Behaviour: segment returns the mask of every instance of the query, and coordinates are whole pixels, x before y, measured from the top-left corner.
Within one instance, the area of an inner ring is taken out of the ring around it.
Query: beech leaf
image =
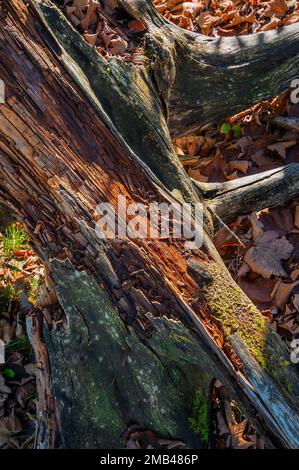
[[[273,275],[285,277],[287,275],[281,264],[281,260],[285,260],[289,258],[294,248],[285,237],[278,238],[278,233],[271,231],[265,233],[256,240],[255,246],[249,249],[246,254],[244,259],[253,272],[257,273],[268,279]]]

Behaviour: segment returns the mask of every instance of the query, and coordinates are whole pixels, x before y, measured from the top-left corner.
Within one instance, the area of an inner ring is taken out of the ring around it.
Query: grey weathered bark
[[[298,77],[299,57],[299,33],[297,23],[284,28],[254,35],[235,37],[228,37],[211,39],[187,34],[184,42],[179,37],[177,53],[178,61],[176,77],[171,94],[169,111],[170,117],[169,123],[172,136],[178,136],[198,130],[203,126],[239,112],[250,107],[263,99],[270,98],[291,87],[292,80]]]
[[[136,17],[140,18],[148,25],[152,38],[156,38],[156,53],[153,66],[157,76],[161,93],[167,104],[170,132],[172,136],[181,136],[198,130],[204,126],[237,113],[263,100],[274,96],[290,88],[292,80],[298,78],[299,54],[299,29],[297,23],[279,29],[246,36],[212,38],[182,30],[161,17],[155,10],[151,2],[120,0],[121,4]]]
[[[287,116],[289,117],[281,116],[275,116],[271,122],[273,125],[283,129],[290,130],[294,132],[299,132],[299,118],[297,117],[293,117]]]
[[[119,447],[124,445],[119,434],[133,421],[166,436],[184,439],[189,446],[206,446],[204,435],[194,433],[188,420],[196,393],[208,400],[210,382],[215,376],[224,383],[265,437],[268,446],[298,447],[298,375],[294,365],[285,365],[289,354],[282,341],[231,278],[222,263],[210,239],[213,228],[212,216],[205,201],[205,240],[201,250],[187,252],[181,240],[99,240],[95,235],[96,207],[99,202],[109,202],[116,208],[118,194],[125,195],[130,202],[203,202],[204,192],[195,187],[182,168],[172,146],[167,117],[173,134],[182,133],[182,122],[173,123],[174,99],[181,87],[182,46],[192,54],[211,50],[209,41],[200,37],[198,47],[194,37],[165,22],[147,0],[122,0],[118,2],[133,16],[147,22],[148,30],[145,52],[151,65],[141,67],[111,59],[109,64],[86,43],[51,1],[4,0],[2,4],[0,30],[0,75],[7,85],[6,103],[0,107],[0,197],[19,214],[30,233],[34,247],[46,264],[49,300],[39,307],[47,310],[47,323],[37,311],[32,313],[32,340],[40,357],[40,381],[41,401],[37,442],[40,447],[51,447],[62,444],[67,447]],[[289,55],[281,50],[286,67],[282,85],[289,78]],[[180,108],[185,116],[191,99],[183,95]],[[44,326],[47,350],[41,346],[41,331]],[[249,92],[247,104],[263,96]],[[205,77],[216,78],[210,72],[211,65],[202,69]],[[236,111],[237,98],[226,109],[227,113]],[[194,123],[186,119],[185,133],[194,128]],[[275,396],[276,408],[269,401],[269,394]],[[269,93],[277,91],[279,86],[276,80]],[[206,122],[218,116],[207,115]],[[290,48],[292,59],[297,48]],[[256,381],[258,373],[264,380]],[[191,59],[186,57],[188,70]],[[212,96],[209,105],[216,104]]]
[[[244,215],[256,211],[275,206],[279,206],[295,197],[299,194],[299,164],[292,164],[272,170],[224,183],[199,183],[194,180],[194,185],[198,188],[200,196],[203,192],[209,208],[213,212],[225,223],[233,222],[240,215]]]

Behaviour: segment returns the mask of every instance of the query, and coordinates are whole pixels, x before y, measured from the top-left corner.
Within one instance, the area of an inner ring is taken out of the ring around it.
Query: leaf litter
[[[299,21],[298,2],[294,1],[278,0],[263,1],[259,0],[192,0],[188,1],[180,0],[152,0],[158,11],[165,16],[168,20],[185,29],[195,32],[210,36],[232,36],[249,34],[273,29],[294,23]]]
[[[5,344],[5,363],[0,365],[0,449],[33,448],[36,416],[36,383],[35,378],[36,368],[34,354],[26,332],[26,315],[30,312],[37,295],[39,284],[43,277],[43,267],[29,245],[29,240],[24,228],[19,224],[14,222],[6,226],[1,226],[0,241],[0,338]],[[5,222],[2,216],[0,223]]]
[[[100,54],[107,59],[112,58],[117,58],[127,62],[131,62],[137,65],[142,65],[144,61],[143,51],[139,44],[142,37],[146,30],[145,26],[140,20],[132,18],[125,12],[119,8],[117,0],[66,0],[58,2],[63,12],[73,25],[83,36],[86,42]]]

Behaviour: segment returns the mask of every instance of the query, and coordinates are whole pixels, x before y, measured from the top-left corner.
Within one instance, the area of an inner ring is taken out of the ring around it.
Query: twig
[[[218,223],[226,229],[238,242],[242,247],[246,247],[245,246],[238,236],[227,226],[215,212],[210,209],[210,211],[212,215],[212,217],[215,217]]]

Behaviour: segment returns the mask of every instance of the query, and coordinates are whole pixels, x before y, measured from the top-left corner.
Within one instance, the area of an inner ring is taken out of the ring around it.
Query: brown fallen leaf
[[[272,293],[272,298],[274,302],[277,307],[283,310],[286,304],[286,303],[290,296],[294,287],[299,284],[299,280],[291,283],[286,283],[280,280],[279,280],[274,289]]]
[[[87,33],[83,34],[84,39],[92,46],[95,46],[96,42],[96,41],[98,37],[99,32],[95,32],[97,33]]]
[[[243,160],[233,160],[235,161],[230,161],[229,164],[232,170],[238,170],[244,174],[246,174],[251,163],[249,161]]]
[[[247,16],[242,16],[237,12],[236,12],[231,22],[227,25],[223,26],[224,29],[227,29],[240,24],[248,22],[246,23],[253,23],[255,20],[255,15],[253,14],[251,14]]]
[[[10,340],[14,338],[15,332],[15,327],[11,325],[9,321],[7,319],[3,318],[0,321],[0,339],[2,339],[6,345],[7,344],[11,341]]]
[[[263,235],[264,231],[264,227],[263,223],[259,220],[259,214],[258,214],[254,212],[248,217],[251,223],[252,227],[252,237],[254,241],[255,241]]]
[[[222,412],[218,410],[217,415],[217,425],[220,437],[221,436],[231,433],[226,423],[226,421]]]
[[[274,15],[281,16],[279,15],[284,15],[288,9],[288,6],[286,0],[272,0],[265,2],[262,4],[265,8],[264,12],[261,15],[262,19],[263,17],[267,17],[271,18]]]
[[[127,49],[128,44],[125,40],[120,37],[114,39],[113,40],[112,38],[109,44],[109,50],[110,54],[115,55],[124,55]]]
[[[259,221],[263,224],[265,233],[267,231],[272,231],[277,232],[280,236],[285,235],[290,232],[294,229],[294,218],[293,213],[290,207],[283,207],[266,209],[262,211],[258,214]]]
[[[83,31],[87,31],[92,23],[96,20],[96,16],[95,13],[97,9],[101,8],[101,4],[94,0],[89,0],[89,2],[86,14],[84,18],[80,21],[80,25]]]
[[[16,388],[15,395],[17,401],[22,408],[24,408],[28,399],[31,397],[35,390],[35,384],[34,380],[30,380],[30,381],[24,384],[25,385],[20,385]]]
[[[278,233],[271,231],[265,233],[256,240],[255,246],[249,249],[245,255],[244,259],[254,273],[261,274],[264,278],[269,279],[273,275],[286,277],[287,275],[281,264],[281,260],[285,260],[289,258],[294,248],[285,237],[278,238]]]
[[[266,279],[259,277],[256,279],[248,279],[244,277],[240,277],[238,280],[238,283],[241,288],[252,301],[253,303],[258,304],[263,304],[271,302],[271,296],[277,282],[277,280],[273,279]]]
[[[295,294],[293,300],[294,307],[296,308],[297,312],[299,312],[299,294]]]
[[[248,423],[248,420],[245,418],[241,423],[237,424],[237,423],[232,426],[232,448],[237,449],[243,449],[254,448],[256,443],[256,435],[248,436],[249,435],[244,435],[245,430]]]
[[[203,12],[197,17],[196,21],[199,26],[201,29],[202,34],[208,35],[211,33],[216,22],[219,18],[217,17],[212,16],[209,12]]]
[[[11,391],[10,387],[8,387],[5,383],[5,379],[1,374],[0,377],[0,393],[4,393],[7,394],[11,393]]]
[[[278,28],[278,27],[282,26],[282,22],[279,18],[273,17],[270,21],[270,22],[262,26],[257,28],[257,31],[267,31]]]
[[[286,157],[286,150],[291,147],[295,145],[296,145],[296,140],[292,140],[290,141],[282,142],[278,142],[274,144],[268,145],[268,147],[267,148],[272,151],[277,152],[282,159],[285,159]]]
[[[292,340],[294,336],[298,334],[299,332],[299,325],[294,321],[296,320],[292,318],[284,322],[277,324],[277,330],[281,335],[286,337],[288,340]]]
[[[131,32],[135,33],[139,33],[145,31],[145,26],[143,22],[137,19],[134,19],[128,23],[128,28],[129,28]]]
[[[299,275],[299,270],[298,268],[293,271],[292,272],[290,275],[291,280],[296,281]]]
[[[21,431],[22,427],[20,422],[17,416],[16,417],[13,411],[10,416],[6,417],[2,417],[0,420],[0,448],[1,448],[7,444],[9,444],[10,438],[11,438],[15,435]]]
[[[104,5],[104,11],[109,14],[112,14],[114,10],[118,7],[118,0],[105,0]]]
[[[288,17],[283,20],[283,24],[284,26],[296,23],[297,22],[299,22],[299,10],[295,11]]]
[[[250,268],[248,264],[244,261],[240,267],[238,271],[237,276],[239,278],[241,278],[245,276],[250,272]]]

